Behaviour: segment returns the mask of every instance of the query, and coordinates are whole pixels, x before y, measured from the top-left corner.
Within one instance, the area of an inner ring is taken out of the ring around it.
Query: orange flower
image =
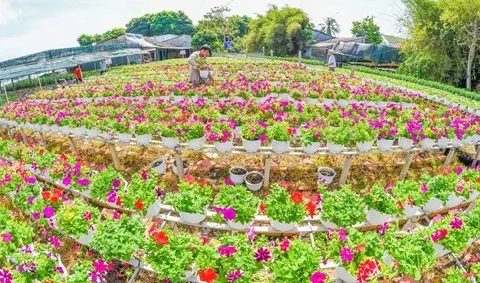
[[[201,180],[203,181],[199,181],[198,183],[200,186],[204,186],[208,185],[208,184],[207,180]]]
[[[477,180],[477,184],[480,184],[480,177],[477,177],[476,182]]]
[[[63,193],[63,191],[59,189],[55,188],[54,190],[53,188],[53,195],[59,198],[62,197]]]
[[[50,192],[48,191],[43,191],[42,194],[42,199],[45,200],[49,200],[51,196]]]
[[[213,283],[219,276],[215,271],[214,269],[210,267],[205,270],[204,270],[199,273],[199,279],[204,282],[211,283]]]
[[[404,206],[401,200],[398,200],[396,203],[396,204],[400,209],[404,209]]]
[[[311,217],[313,217],[315,215],[315,211],[317,208],[314,202],[310,200],[306,205],[306,209]]]
[[[359,252],[365,249],[366,245],[367,244],[363,243],[359,245],[356,246],[356,248],[355,246],[353,250],[357,252]]]
[[[296,191],[292,193],[291,197],[292,201],[296,204],[303,202],[303,196],[301,192],[297,191]]]
[[[136,209],[140,211],[143,210],[143,206],[144,206],[142,201],[139,199],[135,202],[135,205]]]
[[[263,203],[261,203],[259,207],[259,211],[263,214],[265,214],[266,205]]]
[[[168,237],[164,231],[157,231],[152,233],[152,237],[154,238],[156,243],[159,245],[168,245]]]

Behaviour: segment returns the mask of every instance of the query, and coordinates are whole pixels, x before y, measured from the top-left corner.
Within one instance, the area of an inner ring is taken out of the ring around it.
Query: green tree
[[[126,30],[125,28],[116,28],[111,30],[110,30],[102,34],[100,38],[101,39],[96,42],[98,43],[102,41],[106,41],[117,37],[125,34]]]
[[[184,12],[180,11],[176,12],[172,11],[163,11],[152,16],[151,18],[151,30],[153,35],[174,34],[180,35],[185,34],[192,35],[195,30],[192,21]]]
[[[153,14],[147,14],[141,17],[131,19],[129,23],[127,23],[126,28],[126,32],[128,33],[141,34],[145,36],[153,36],[152,30],[151,29],[151,25]]]
[[[320,23],[320,31],[332,36],[336,36],[341,31],[340,28],[339,24],[337,22],[334,18],[326,17],[322,23]]]
[[[355,21],[351,24],[353,24],[353,28],[351,30],[353,36],[358,37],[365,37],[366,43],[375,44],[379,44],[383,42],[382,36],[380,32],[380,28],[374,21],[374,19],[372,15],[371,17],[367,17],[365,18],[361,21]]]
[[[85,46],[92,45],[95,41],[95,36],[90,35],[86,34],[82,34],[77,38],[77,42],[78,42],[80,46]]]
[[[115,38],[126,33],[124,28],[116,28],[111,30],[110,30],[102,34],[97,34],[93,35],[83,34],[78,37],[77,40],[80,46],[85,46],[92,45]]]
[[[268,50],[272,50],[279,56],[296,54],[299,50],[303,50],[306,46],[307,41],[311,39],[312,33],[310,29],[314,26],[310,21],[306,13],[300,9],[286,6],[280,9],[276,6],[272,5],[265,15],[261,15],[256,19],[252,20],[249,25],[249,31],[246,44],[248,51],[260,51],[264,46]]]
[[[222,44],[218,36],[214,31],[206,29],[204,29],[196,32],[192,38],[192,43],[191,41],[192,46],[197,47],[195,48],[200,48],[202,45],[207,44],[214,50],[218,50],[222,48]]]

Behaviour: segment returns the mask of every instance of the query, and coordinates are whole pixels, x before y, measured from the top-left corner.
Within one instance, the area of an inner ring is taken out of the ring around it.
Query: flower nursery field
[[[0,282],[229,282],[364,282],[375,281],[470,282],[480,279],[480,262],[478,242],[480,235],[480,207],[476,206],[480,191],[480,171],[460,163],[455,156],[460,148],[475,149],[480,142],[479,103],[475,100],[370,75],[351,76],[305,65],[276,61],[213,58],[208,60],[216,81],[205,85],[187,84],[189,70],[184,59],[110,69],[107,75],[90,78],[86,83],[50,90],[37,90],[22,99],[5,104],[0,111],[1,140],[0,145]]]

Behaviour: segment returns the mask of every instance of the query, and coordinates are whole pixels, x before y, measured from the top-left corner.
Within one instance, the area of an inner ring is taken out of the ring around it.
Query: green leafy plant
[[[123,201],[123,205],[127,208],[131,210],[140,211],[144,214],[151,205],[157,200],[157,194],[156,190],[160,187],[157,186],[157,176],[158,176],[154,170],[150,170],[148,171],[144,171],[141,173],[136,173],[133,175],[131,180],[126,191],[120,191],[120,197]],[[161,187],[164,187],[162,183]]]
[[[202,186],[195,182],[188,183],[188,182],[182,180],[179,184],[179,193],[170,193],[166,195],[165,199],[165,203],[168,204],[173,205],[177,211],[181,212],[194,213],[204,214],[205,210],[212,200],[212,188],[209,186]]]
[[[98,222],[100,214],[98,209],[87,204],[82,200],[76,199],[73,203],[68,204],[64,204],[61,208],[56,214],[56,223],[59,229],[68,235],[71,235],[77,238],[88,233],[90,229],[91,225],[94,225]]]
[[[257,212],[260,200],[243,186],[221,186],[219,194],[215,200],[214,205],[221,207],[226,208],[230,207],[234,209],[236,213],[236,217],[233,221],[242,224],[249,223],[254,219]]]
[[[353,127],[350,132],[351,132],[351,139],[355,142],[362,143],[374,141],[377,138],[378,134],[369,124],[369,123],[365,121],[361,121],[356,124],[353,125]]]
[[[301,195],[299,199],[295,199],[289,194],[287,190],[278,184],[273,184],[271,188],[271,192],[265,202],[266,208],[266,213],[268,217],[279,222],[284,223],[297,223],[301,221],[307,214]]]
[[[113,185],[114,180],[118,180],[120,183],[120,188],[121,188],[123,181],[120,173],[116,171],[113,167],[109,166],[107,168],[92,177],[91,189],[91,193],[92,197],[99,199],[106,199],[107,193],[111,191],[114,186]]]
[[[378,184],[374,184],[370,189],[370,187],[364,192],[363,197],[365,203],[370,209],[374,209],[382,213],[387,214],[398,216],[403,215],[403,211],[396,203],[394,199],[390,194],[386,192],[384,187]]]
[[[349,146],[351,141],[350,128],[345,125],[345,124],[341,123],[338,127],[327,127],[324,131],[324,138],[328,141],[337,145],[340,145]]]
[[[242,127],[241,132],[242,137],[246,140],[252,141],[259,140],[261,136],[266,134],[266,129],[260,126],[258,122],[249,120],[250,121],[246,121]]]
[[[299,130],[298,137],[299,139],[301,144],[305,146],[308,146],[315,142],[320,142],[321,140],[321,132],[319,128],[314,127],[312,128],[302,128]]]
[[[322,207],[322,219],[327,220],[341,227],[347,227],[356,224],[365,220],[366,215],[364,210],[365,206],[363,199],[359,198],[351,189],[350,185],[346,185],[339,190],[332,192],[327,191],[323,188],[320,189],[323,198]]]
[[[205,135],[205,127],[202,123],[198,122],[196,122],[194,123],[185,125],[185,129],[187,132],[186,136],[186,140],[188,141],[204,137]]]
[[[430,195],[421,191],[421,184],[413,180],[401,180],[394,185],[392,189],[392,193],[397,200],[401,202],[403,206],[408,205],[406,204],[415,205],[421,207],[425,205],[430,199]]]
[[[282,142],[287,142],[291,140],[292,136],[291,131],[288,126],[288,124],[284,122],[279,122],[281,123],[276,123],[272,125],[270,125],[267,129],[267,135],[270,140],[274,140]]]

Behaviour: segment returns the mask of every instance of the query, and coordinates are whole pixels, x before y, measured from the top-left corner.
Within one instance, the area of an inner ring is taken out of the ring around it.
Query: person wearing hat
[[[200,49],[200,51],[193,52],[190,56],[188,60],[190,67],[190,73],[189,82],[195,84],[202,83],[206,83],[209,79],[213,81],[213,77],[210,71],[206,77],[201,76],[201,72],[206,66],[206,58],[212,54],[211,49],[208,45],[203,45]],[[201,63],[204,62],[205,66]],[[205,73],[207,72],[202,72],[202,74]]]
[[[328,51],[328,63],[326,64],[331,72],[334,72],[336,67],[336,59],[334,55],[334,51],[335,50],[331,49],[329,50]]]

